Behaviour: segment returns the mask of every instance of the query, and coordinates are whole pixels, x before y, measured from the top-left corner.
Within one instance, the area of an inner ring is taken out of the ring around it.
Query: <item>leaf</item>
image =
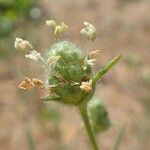
[[[127,124],[125,124],[120,130],[114,145],[113,150],[119,150],[119,147],[121,143],[123,137],[127,126]]]
[[[101,79],[114,65],[119,61],[122,56],[123,55],[120,55],[114,58],[102,69],[98,72],[96,74],[92,79],[93,85],[95,85],[97,81]]]

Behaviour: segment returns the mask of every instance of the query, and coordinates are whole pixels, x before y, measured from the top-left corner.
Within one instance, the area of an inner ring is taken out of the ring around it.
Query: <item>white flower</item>
[[[46,22],[46,26],[47,24],[50,28],[52,26],[55,27],[57,25],[55,21],[53,20],[47,20]]]
[[[95,64],[93,63],[97,60],[95,59],[89,59],[88,61],[87,59],[87,64],[91,65],[91,66]]]
[[[15,40],[14,47],[18,50],[25,52],[33,49],[33,47],[29,42],[29,41],[24,40],[20,38],[16,38]]]
[[[87,33],[86,29],[84,27],[80,32],[81,34],[86,35]]]
[[[38,62],[39,59],[42,59],[41,54],[42,53],[39,53],[35,50],[30,51],[30,54],[26,55],[25,56],[25,57]]]
[[[96,33],[97,35],[96,30],[96,28],[91,24],[87,22],[84,22],[84,26],[85,26],[80,32],[80,33],[90,40],[93,41],[96,37]]]

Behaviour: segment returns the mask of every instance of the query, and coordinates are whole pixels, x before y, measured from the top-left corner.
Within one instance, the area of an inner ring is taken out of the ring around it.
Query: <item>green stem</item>
[[[90,142],[92,146],[93,150],[99,150],[98,146],[96,142],[95,137],[92,130],[89,120],[87,112],[87,104],[83,104],[85,105],[81,104],[83,105],[79,107],[80,113],[82,118],[84,122],[85,127],[89,138]]]

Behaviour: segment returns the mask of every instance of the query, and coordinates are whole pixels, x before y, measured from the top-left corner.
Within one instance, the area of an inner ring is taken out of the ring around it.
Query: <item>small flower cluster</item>
[[[29,41],[24,40],[20,38],[16,38],[14,45],[16,49],[21,51],[25,52],[29,50],[32,50],[33,48],[33,47],[29,42]]]
[[[93,72],[92,67],[96,59],[95,57],[99,54],[100,50],[96,50],[91,52],[87,55],[82,54],[78,48],[72,43],[68,41],[62,41],[52,45],[51,49],[50,49],[47,54],[45,58],[40,53],[33,49],[33,47],[29,41],[24,40],[20,38],[16,38],[15,44],[14,45],[16,49],[25,52],[29,52],[29,54],[25,54],[25,57],[37,62],[41,64],[46,68],[47,78],[45,85],[41,80],[37,79],[31,79],[27,77],[19,84],[19,88],[26,90],[31,89],[35,87],[42,88],[48,88],[51,92],[53,100],[55,97],[60,98],[59,101],[62,102],[76,105],[85,99],[89,100],[89,97],[92,97],[95,87],[95,82],[105,73],[118,61],[120,57],[115,58],[109,65],[107,69],[107,67],[103,70],[93,76]],[[92,41],[96,38],[96,28],[91,24],[87,22],[84,22],[84,28],[79,32],[87,38]],[[54,35],[57,37],[69,27],[62,22],[60,26],[53,20],[46,20],[46,24],[54,30]],[[47,99],[51,99],[49,95]],[[87,94],[87,98],[85,98],[86,96]]]
[[[55,37],[56,36],[60,34],[66,30],[67,28],[68,30],[68,26],[66,24],[65,25],[63,21],[59,26],[54,20],[47,20],[46,23],[49,27],[53,27]]]
[[[94,41],[96,37],[97,33],[96,32],[96,28],[91,24],[87,22],[84,22],[84,26],[86,26],[79,32],[86,37],[88,39],[92,41]]]

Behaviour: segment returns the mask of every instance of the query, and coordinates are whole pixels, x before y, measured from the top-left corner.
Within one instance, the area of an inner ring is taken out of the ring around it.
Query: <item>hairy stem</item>
[[[90,142],[92,146],[92,149],[95,150],[99,150],[98,146],[96,142],[95,137],[92,130],[89,120],[89,118],[87,112],[87,104],[83,104],[85,105],[81,104],[83,105],[79,107],[80,113],[81,116],[84,122],[85,127],[89,138]]]

